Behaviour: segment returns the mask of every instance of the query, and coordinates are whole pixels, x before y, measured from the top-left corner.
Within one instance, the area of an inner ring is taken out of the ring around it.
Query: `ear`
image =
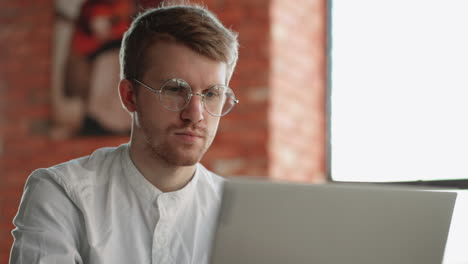
[[[124,79],[119,82],[119,93],[121,101],[126,110],[131,113],[135,111],[136,111],[136,97],[135,88],[130,80]]]

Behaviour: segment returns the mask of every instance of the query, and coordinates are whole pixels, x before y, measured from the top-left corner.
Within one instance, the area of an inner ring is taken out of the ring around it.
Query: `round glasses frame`
[[[220,86],[226,88],[233,95],[226,100],[232,100],[232,104],[225,111],[220,114],[213,113],[208,109],[206,99],[207,97],[206,92],[202,93],[193,93],[191,87],[185,80],[177,78],[172,78],[165,81],[161,86],[159,90],[156,89],[136,79],[132,80],[153,92],[159,94],[159,99],[163,107],[168,110],[176,112],[181,111],[187,107],[190,102],[192,97],[195,95],[201,96],[204,108],[210,115],[217,117],[221,117],[226,115],[231,112],[235,105],[239,103],[239,100],[235,98],[234,93],[230,87],[221,84],[212,86],[206,91],[209,91],[214,88]],[[169,82],[175,82],[178,84],[184,84],[189,90],[187,94],[187,98],[185,100],[185,104],[181,107],[176,109],[172,109],[165,105],[162,91]],[[224,110],[224,103],[222,108]]]

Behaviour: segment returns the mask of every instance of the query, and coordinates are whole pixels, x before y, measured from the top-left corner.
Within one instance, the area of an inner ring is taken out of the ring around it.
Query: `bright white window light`
[[[447,240],[445,251],[443,264],[464,264],[468,263],[468,256],[466,253],[466,249],[468,241],[468,214],[466,209],[468,205],[468,190],[464,190],[460,191],[457,191],[458,194],[452,218],[450,229]]]
[[[331,174],[333,179],[339,181],[402,181],[468,178],[468,0],[333,0],[331,11],[331,124]]]

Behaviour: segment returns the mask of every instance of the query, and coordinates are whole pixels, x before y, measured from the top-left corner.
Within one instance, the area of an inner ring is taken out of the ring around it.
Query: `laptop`
[[[376,264],[441,264],[457,193],[415,190],[411,188],[374,185],[334,184],[312,185],[252,180],[232,179],[225,184],[221,207],[213,243],[211,258],[211,264],[282,264],[286,263],[305,264],[339,264],[343,263]]]

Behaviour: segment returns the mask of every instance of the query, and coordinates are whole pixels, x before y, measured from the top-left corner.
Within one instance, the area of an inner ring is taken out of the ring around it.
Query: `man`
[[[227,86],[236,64],[238,45],[236,34],[227,29],[206,9],[196,6],[178,6],[168,6],[149,10],[139,15],[124,36],[120,57],[121,65],[120,97],[124,106],[132,115],[132,131],[130,143],[119,147],[99,149],[91,155],[49,168],[36,170],[28,179],[18,213],[14,220],[16,227],[13,231],[14,241],[10,263],[205,263],[209,261],[211,238],[220,200],[222,179],[198,163],[213,141],[221,117],[229,112],[237,102],[231,89]]]

